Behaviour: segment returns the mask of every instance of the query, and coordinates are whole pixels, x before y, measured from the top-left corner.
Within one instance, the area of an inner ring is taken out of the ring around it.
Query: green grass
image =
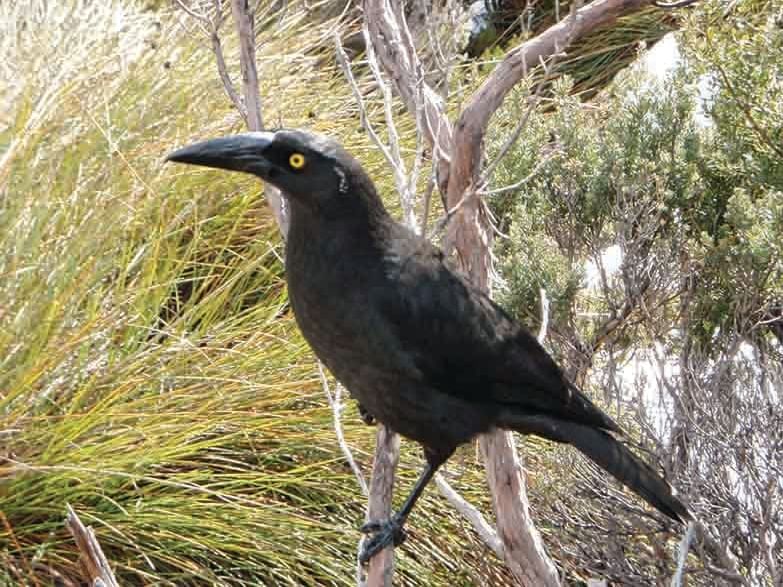
[[[223,93],[207,43],[179,13],[146,13],[126,3],[73,4],[65,19],[32,2],[4,15],[5,28],[39,9],[40,20],[4,38],[2,50],[19,67],[11,72],[18,82],[1,98],[8,115],[0,124],[0,322],[0,584],[49,585],[59,576],[77,583],[81,578],[75,546],[64,524],[67,503],[92,527],[123,585],[319,585],[354,584],[355,553],[365,501],[336,444],[331,415],[311,355],[296,328],[286,299],[280,241],[256,181],[242,176],[163,164],[164,154],[187,141],[241,130],[241,124]],[[329,27],[303,26],[292,2],[285,23],[263,46],[259,55],[268,120],[338,134],[378,178],[385,164],[365,141],[348,90],[329,68],[312,66]],[[475,575],[503,584],[501,563],[487,558],[473,536],[432,491],[412,523],[411,539],[400,552],[399,584],[473,584]],[[345,434],[368,474],[375,430],[361,425],[351,404],[345,414]],[[458,484],[475,503],[487,500],[477,460],[470,458]],[[409,488],[421,458],[416,449],[407,445],[399,488]],[[235,55],[227,37],[227,56]]]

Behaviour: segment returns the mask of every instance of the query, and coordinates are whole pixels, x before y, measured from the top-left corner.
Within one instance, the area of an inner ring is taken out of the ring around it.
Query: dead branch
[[[395,475],[399,457],[399,436],[386,426],[382,425],[378,427],[376,439],[376,449],[371,481],[366,521],[388,520],[391,515],[392,497]],[[391,587],[394,570],[394,547],[390,546],[381,551],[372,558],[367,566],[367,576],[363,577],[363,569],[358,557],[364,546],[365,538],[359,542],[357,553],[357,570],[358,584],[373,587]]]
[[[565,50],[569,44],[598,28],[610,24],[623,15],[648,5],[650,0],[596,0],[587,6],[575,11],[567,18],[509,52],[469,100],[454,126],[454,132],[451,143],[453,147],[446,198],[450,208],[466,194],[474,191],[480,173],[483,151],[483,140],[490,120],[512,88],[543,60]],[[477,285],[487,288],[490,269],[486,252],[488,248],[486,222],[480,215],[480,209],[474,197],[462,207],[463,221],[454,224],[454,231],[447,240],[447,244],[453,242],[463,263]]]
[[[260,131],[264,128],[261,110],[259,81],[256,64],[256,42],[254,26],[254,14],[247,0],[232,0],[232,12],[240,44],[240,66],[242,77],[242,85],[243,101],[246,111],[246,121],[250,131]],[[288,232],[289,222],[285,201],[279,191],[269,184],[265,184],[265,196],[283,236],[285,238]]]
[[[368,497],[368,490],[366,482],[360,469],[353,456],[352,452],[345,439],[343,431],[341,416],[343,405],[341,400],[342,390],[342,386],[338,383],[333,392],[330,388],[322,363],[317,361],[318,370],[322,385],[328,401],[333,413],[333,423],[338,443],[357,481],[364,496]]]
[[[89,583],[93,587],[120,587],[91,527],[85,527],[71,506],[67,505],[67,515],[66,524],[76,542]]]
[[[243,101],[246,111],[246,122],[250,131],[259,131],[263,129],[261,110],[258,76],[256,64],[255,35],[253,17],[247,0],[232,0],[231,5],[234,21],[240,44],[240,67],[242,78],[242,87]]]
[[[385,2],[381,0],[364,0],[363,4],[364,18],[372,45],[381,65],[394,84],[404,103],[408,112],[415,116],[417,109],[422,108],[424,113],[424,128],[428,142],[433,146],[434,156],[438,161],[437,175],[439,187],[444,194],[448,179],[452,132],[451,125],[445,114],[445,105],[439,95],[423,80],[422,65],[417,56],[399,1]]]
[[[496,532],[486,520],[479,510],[465,499],[455,490],[451,486],[440,473],[435,475],[434,480],[440,492],[451,504],[472,526],[484,543],[489,548],[502,560],[504,557],[504,549],[503,544]]]
[[[240,45],[240,67],[242,79],[242,96],[237,90],[228,71],[223,51],[220,30],[224,20],[222,0],[214,0],[213,14],[211,18],[204,14],[195,11],[181,0],[175,0],[180,9],[194,19],[199,27],[209,38],[215,58],[219,76],[227,95],[242,117],[250,131],[263,131],[263,120],[261,111],[260,92],[256,61],[254,19],[255,6],[251,7],[247,0],[231,0],[232,13]],[[283,237],[287,235],[289,222],[285,202],[278,190],[269,184],[265,184],[264,194]]]
[[[553,150],[540,159],[536,164],[531,172],[526,176],[518,181],[506,186],[489,190],[481,189],[476,193],[480,196],[491,196],[517,190],[522,187],[534,178],[541,170],[541,169],[555,157],[561,154],[559,150]]]
[[[653,5],[659,8],[666,9],[677,9],[687,7],[692,5],[698,2],[700,0],[682,0],[671,2],[661,2],[657,0],[653,2]]]
[[[540,534],[532,523],[526,489],[526,474],[520,458],[516,450],[512,433],[499,430],[482,436],[480,442],[489,484],[493,495],[493,505],[496,516],[498,534],[502,537],[504,545],[504,559],[509,569],[520,584],[527,586],[559,586],[560,583],[555,565],[546,553]],[[524,526],[516,526],[512,524],[524,524]]]
[[[693,522],[689,522],[679,547],[677,568],[671,582],[671,587],[682,587],[685,571],[685,565],[691,540],[694,532],[695,526]]]

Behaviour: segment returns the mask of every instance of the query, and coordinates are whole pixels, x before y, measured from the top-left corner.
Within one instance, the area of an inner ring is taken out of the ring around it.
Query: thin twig
[[[545,165],[556,156],[560,154],[560,150],[553,150],[538,161],[532,171],[524,178],[510,185],[490,190],[480,190],[476,193],[481,196],[490,196],[516,190],[522,187],[535,177],[544,165]]]
[[[212,49],[215,56],[218,73],[225,91],[234,106],[242,117],[247,126],[248,118],[247,110],[229,75],[222,48],[220,36],[217,27],[214,27],[210,33],[210,40],[212,45]]]
[[[467,191],[466,191],[461,198],[452,208],[448,209],[444,215],[437,221],[433,234],[436,236],[440,235],[447,227],[456,214],[468,200],[468,196],[473,194]]]
[[[223,22],[222,1],[214,0],[214,14],[211,19],[205,14],[196,12],[181,0],[175,0],[177,6],[194,19],[201,30],[209,39],[215,56],[218,73],[225,91],[234,106],[239,112],[246,124],[248,123],[247,109],[234,84],[230,77],[222,48],[222,44],[219,32]]]
[[[542,286],[540,290],[541,318],[541,323],[537,339],[539,344],[543,344],[547,334],[549,319],[549,309],[550,307],[548,298],[545,290]]]
[[[347,80],[357,103],[360,119],[360,123],[372,140],[393,168],[395,164],[394,159],[391,153],[370,124],[361,91],[353,74],[346,54],[343,47],[338,33],[335,31],[333,37],[335,45],[337,61]]]
[[[491,525],[486,520],[478,509],[467,501],[455,490],[451,486],[439,472],[434,478],[436,484],[440,492],[465,519],[469,522],[485,544],[489,548],[503,561],[504,556],[504,546],[497,533]]]
[[[680,0],[672,2],[661,2],[657,0],[653,2],[653,5],[659,8],[666,9],[676,9],[690,6],[698,2],[700,0]]]
[[[421,230],[420,232],[422,236],[426,236],[428,226],[432,195],[435,187],[436,165],[435,161],[433,161],[430,175],[423,197],[423,201],[421,223]]]
[[[551,67],[556,61],[560,54],[555,54],[550,59],[550,63],[546,64],[542,57],[539,61],[545,75],[541,82],[537,84],[533,95],[528,98],[528,107],[514,130],[507,138],[494,160],[486,167],[482,174],[479,184],[484,185],[490,180],[497,166],[508,153],[512,147],[517,141],[522,132],[527,126],[531,115],[538,106],[542,98],[542,90],[544,86],[544,80],[549,74]]]
[[[671,582],[671,587],[681,587],[683,583],[684,571],[691,540],[692,540],[695,528],[694,522],[689,522],[679,547],[678,560],[677,568]]]
[[[390,163],[394,172],[395,182],[403,210],[405,224],[415,229],[415,220],[413,202],[413,196],[407,176],[407,170],[400,151],[399,137],[393,115],[393,103],[391,91],[382,74],[374,49],[367,25],[366,20],[361,28],[365,40],[366,50],[366,60],[381,92],[388,135],[391,159]],[[417,114],[417,128],[420,127]],[[419,103],[415,106],[418,110]]]
[[[517,189],[523,186],[535,176],[545,164],[551,160],[556,155],[561,153],[558,151],[553,151],[538,162],[531,173],[520,181],[505,187],[492,190],[485,190],[473,192],[472,190],[468,190],[463,194],[462,198],[439,219],[434,231],[434,235],[439,235],[447,228],[449,223],[470,198],[477,195],[482,197],[489,196]],[[501,236],[508,236],[498,232],[493,225],[493,227]]]
[[[424,126],[424,105],[422,93],[423,80],[420,79],[417,84],[415,121],[416,125],[416,147],[413,168],[408,179],[408,192],[411,196],[410,209],[411,216],[410,223],[415,231],[420,234],[424,234],[426,223],[426,217],[422,219],[422,224],[416,227],[415,212],[415,198],[416,188],[421,171],[424,158],[424,137],[425,133]],[[428,183],[428,190],[432,191],[429,185],[433,185],[435,173],[434,168]]]
[[[210,24],[210,20],[208,19],[206,15],[197,13],[194,11],[181,0],[175,0],[176,4],[185,12],[190,16],[198,21],[200,21],[208,26]]]
[[[318,370],[322,385],[333,413],[333,423],[338,443],[357,481],[364,496],[368,497],[368,488],[363,475],[353,456],[352,452],[345,439],[341,419],[342,406],[341,397],[342,386],[339,383],[332,394],[328,381],[321,362],[317,361]]]

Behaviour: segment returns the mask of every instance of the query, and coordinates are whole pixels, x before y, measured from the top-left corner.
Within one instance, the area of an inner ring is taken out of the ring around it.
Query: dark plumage
[[[457,446],[497,426],[573,445],[664,514],[681,522],[691,515],[660,476],[613,437],[621,429],[570,382],[536,339],[484,294],[448,266],[438,249],[389,217],[371,181],[358,163],[334,141],[302,131],[279,131],[275,133],[250,133],[198,143],[170,154],[169,160],[253,173],[281,190],[289,200],[291,217],[286,254],[286,271],[290,299],[299,327],[317,355],[356,398],[367,414],[423,446],[428,464],[404,506],[390,521],[369,524],[363,529],[374,533],[363,554],[364,561],[390,542],[403,539],[402,526],[419,495],[437,468],[451,456]]]

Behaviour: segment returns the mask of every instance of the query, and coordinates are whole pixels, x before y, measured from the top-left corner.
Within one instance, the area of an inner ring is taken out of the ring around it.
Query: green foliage
[[[707,3],[691,12],[681,40],[684,61],[663,83],[651,80],[640,70],[625,72],[590,105],[573,99],[573,86],[561,79],[548,103],[532,114],[520,142],[496,170],[491,189],[531,177],[520,189],[493,198],[491,207],[506,238],[497,240],[503,302],[534,328],[540,318],[539,288],[544,288],[552,304],[547,345],[561,355],[584,389],[600,389],[623,427],[642,430],[643,442],[657,451],[676,485],[686,488],[686,498],[701,508],[723,550],[738,560],[735,571],[759,586],[770,584],[781,550],[762,554],[756,545],[779,534],[780,506],[770,504],[765,487],[778,487],[781,346],[783,339],[783,190],[781,186],[783,105],[782,3],[747,1],[727,4]],[[652,584],[667,541],[650,535],[655,556],[647,557],[639,543],[641,522],[627,524],[618,539],[624,558],[630,541],[636,554],[629,567],[601,571],[618,582]],[[506,103],[488,142],[490,162],[528,109],[524,91]],[[596,512],[574,513],[579,507],[571,492],[553,501],[565,502],[561,538],[573,518],[586,520],[577,539],[583,544],[607,539],[614,534],[595,521]],[[558,560],[575,575],[589,560],[613,561],[608,548],[598,553]],[[574,483],[576,493],[601,494],[595,479],[587,483],[577,464],[563,469],[583,476]],[[692,576],[694,584],[715,585],[715,576]],[[750,541],[746,529],[756,524],[762,536]],[[731,510],[731,520],[713,513]]]
[[[676,79],[666,91],[654,86],[644,87],[642,76],[634,75],[614,86],[598,103],[585,106],[571,95],[571,87],[565,80],[555,85],[551,114],[534,114],[527,130],[525,141],[503,161],[493,181],[498,185],[510,184],[534,171],[541,154],[551,157],[522,189],[495,203],[499,213],[510,220],[510,239],[502,241],[504,277],[507,283],[506,303],[523,317],[538,316],[538,289],[544,287],[553,303],[555,321],[567,321],[577,302],[595,311],[604,311],[585,294],[585,262],[599,263],[608,246],[623,244],[620,234],[631,237],[643,230],[675,234],[682,230],[682,218],[692,212],[698,144],[691,118],[693,109],[686,82]],[[522,114],[512,108],[500,124],[509,124]],[[648,219],[657,217],[657,225],[649,226]],[[623,294],[619,291],[612,294],[619,302]]]
[[[717,330],[738,330],[755,336],[759,319],[770,318],[765,307],[779,305],[783,290],[780,211],[782,202],[783,177],[783,64],[775,57],[783,48],[783,30],[780,22],[783,4],[773,1],[736,3],[725,15],[721,6],[710,4],[691,18],[682,44],[693,76],[699,75],[706,92],[704,108],[712,123],[702,134],[702,156],[698,165],[710,213],[702,215],[695,224],[701,234],[693,249],[704,264],[704,291],[696,300],[703,341],[708,342]]]
[[[509,242],[503,243],[504,275],[508,283],[506,302],[524,316],[538,316],[538,289],[543,286],[555,302],[556,319],[563,321],[576,305],[598,313],[612,310],[593,303],[583,281],[585,262],[597,262],[610,245],[620,245],[624,256],[643,228],[651,232],[646,239],[660,258],[668,248],[668,259],[676,268],[675,248],[687,248],[699,281],[692,312],[701,342],[708,346],[716,329],[749,331],[752,309],[780,299],[780,254],[781,158],[778,138],[782,120],[779,106],[783,101],[780,66],[763,47],[779,46],[783,36],[767,5],[752,13],[757,26],[722,24],[733,42],[712,42],[708,49],[694,41],[687,45],[698,68],[682,68],[662,86],[652,84],[639,74],[627,74],[595,103],[586,107],[570,96],[569,86],[556,87],[550,114],[534,115],[526,140],[505,162],[494,180],[500,186],[530,173],[541,153],[557,153],[523,189],[523,195],[513,194],[495,204],[505,222],[511,221]],[[712,80],[708,111],[712,123],[696,127],[694,113],[700,79]],[[499,124],[509,126],[522,112],[511,105]],[[713,38],[722,31],[697,29],[687,39]],[[618,291],[610,296],[620,304],[627,291]],[[657,228],[639,221],[643,218],[656,217]],[[632,263],[624,263],[623,271],[633,271]]]

